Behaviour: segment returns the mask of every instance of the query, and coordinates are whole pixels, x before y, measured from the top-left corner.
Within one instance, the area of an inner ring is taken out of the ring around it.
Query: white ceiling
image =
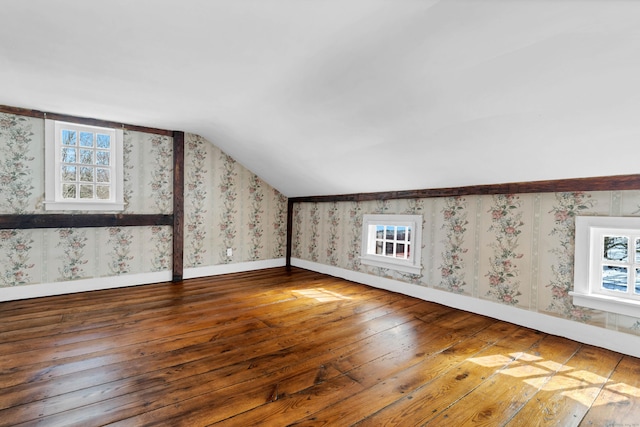
[[[196,133],[208,139],[286,195],[295,196],[415,189],[636,173],[640,170],[640,1],[630,0],[423,0],[225,0],[4,0],[0,1],[0,104]]]

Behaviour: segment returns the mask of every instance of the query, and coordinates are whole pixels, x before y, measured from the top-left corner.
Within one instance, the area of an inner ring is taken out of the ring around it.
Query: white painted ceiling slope
[[[493,1],[471,0],[414,1],[402,0],[224,0],[1,0],[0,5],[0,104],[196,133],[208,139],[286,195],[295,196],[415,189],[636,173],[640,172],[640,0],[507,0]]]

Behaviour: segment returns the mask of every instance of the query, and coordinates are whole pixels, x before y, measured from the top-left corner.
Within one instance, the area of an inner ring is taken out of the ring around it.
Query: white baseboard
[[[134,274],[67,281],[9,287],[0,288],[0,301],[7,301],[66,294],[132,286],[163,282],[172,280],[172,275],[171,271],[163,271],[159,272]]]
[[[276,259],[244,262],[191,268],[185,268],[183,272],[183,278],[186,279],[195,278],[225,274],[241,272],[286,266],[286,258],[278,258]]]
[[[345,269],[304,260],[293,258],[290,263],[294,266],[346,279],[352,281],[414,297],[501,320],[547,333],[567,338],[580,342],[608,349],[636,357],[640,357],[640,336],[620,332],[535,312],[509,306],[490,301],[452,293],[428,287],[416,285]]]

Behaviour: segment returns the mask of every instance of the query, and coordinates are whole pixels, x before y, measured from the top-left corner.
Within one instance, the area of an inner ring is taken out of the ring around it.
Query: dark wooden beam
[[[349,194],[316,196],[296,197],[289,199],[292,203],[309,202],[364,201],[444,197],[479,195],[511,194],[557,192],[588,191],[631,190],[640,190],[640,174],[628,175],[551,180],[470,186],[415,190]]]
[[[0,105],[0,113],[5,113],[38,118],[46,118],[54,120],[58,120],[94,126],[118,128],[123,128],[129,130],[166,136],[172,136],[173,131],[134,125],[117,122],[75,116],[63,114],[53,113],[15,107]]]
[[[32,229],[55,228],[74,228],[97,227],[136,226],[173,225],[173,215],[155,214],[10,214],[8,215],[0,215],[0,229]]]
[[[287,208],[287,221],[286,244],[286,266],[289,270],[291,267],[292,247],[293,225],[293,209],[294,203],[292,199],[288,199]]]
[[[176,131],[173,134],[173,151],[174,155],[173,174],[173,265],[172,269],[173,273],[173,281],[177,282],[183,279],[184,238],[184,140],[184,132]]]

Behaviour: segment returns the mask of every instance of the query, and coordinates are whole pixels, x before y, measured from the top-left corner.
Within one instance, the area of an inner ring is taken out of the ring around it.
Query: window
[[[421,274],[421,246],[422,216],[418,215],[363,215],[361,263],[391,269],[414,274]]]
[[[124,209],[123,196],[122,149],[123,133],[122,129],[105,128],[51,120],[45,120],[45,162],[46,190],[45,210],[84,210],[119,211]]]
[[[640,218],[626,217],[576,217],[575,264],[573,301],[577,305],[633,316],[640,316]]]

